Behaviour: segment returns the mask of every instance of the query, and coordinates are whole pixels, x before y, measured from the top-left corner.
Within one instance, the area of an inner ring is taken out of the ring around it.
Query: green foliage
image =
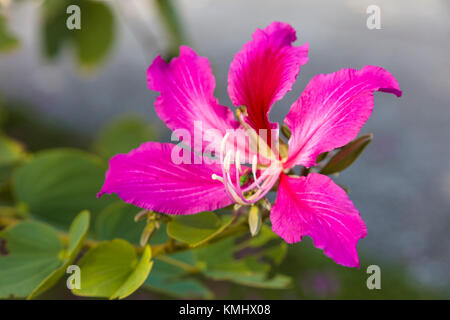
[[[67,267],[73,263],[77,256],[82,246],[85,237],[88,231],[90,222],[90,215],[88,211],[83,211],[77,216],[71,225],[69,231],[69,236],[67,249],[63,252],[62,257],[64,258],[63,265],[58,268],[51,273],[44,281],[39,284],[28,297],[28,299],[32,299],[36,297],[41,294],[55,285],[62,276],[66,273]]]
[[[143,287],[176,298],[211,298],[213,293],[199,280],[191,275],[196,272],[196,268],[194,256],[192,251],[188,251],[170,255],[155,259],[155,264],[152,270],[151,276],[147,278]]]
[[[140,262],[133,246],[126,241],[119,239],[104,242],[89,251],[79,262],[79,266],[81,270],[81,282],[80,289],[72,289],[73,293],[80,296],[101,297],[106,297],[112,299],[122,299],[129,295],[142,285],[150,272],[153,264],[151,260],[151,251],[149,246],[146,246]]]
[[[56,231],[48,225],[42,223],[30,221],[26,221],[6,229],[0,233],[0,238],[6,241],[6,249],[8,253],[4,256],[0,256],[0,298],[6,298],[10,296],[21,297],[26,297],[54,270],[58,268],[61,264],[60,252],[64,249]]]
[[[328,162],[321,170],[320,173],[328,175],[335,173],[341,172],[348,167],[354,162],[373,139],[373,134],[368,134],[357,138],[340,149]]]
[[[25,154],[23,145],[5,136],[0,135],[0,167],[10,166],[17,163],[24,158]]]
[[[231,218],[224,222],[213,212],[203,212],[195,215],[181,216],[176,216],[172,221],[168,223],[167,232],[174,239],[187,243],[192,246],[197,246],[209,240],[222,231],[231,223]]]
[[[185,36],[183,30],[177,10],[176,6],[173,4],[172,0],[155,0],[154,2],[156,11],[157,11],[164,25],[167,36],[169,40],[169,47],[167,50],[167,54],[165,58],[169,59],[173,57],[177,56],[180,45],[186,44]]]
[[[268,277],[267,275],[271,268],[271,264],[275,264],[281,262],[285,252],[284,243],[280,243],[278,239],[276,245],[279,251],[279,255],[273,255],[273,251],[266,251],[275,244],[270,243],[276,236],[265,224],[261,229],[260,233],[256,237],[237,243],[237,238],[229,238],[214,244],[197,249],[195,253],[197,264],[201,270],[206,276],[216,280],[226,280],[248,286],[273,289],[283,289],[290,285],[290,281],[289,277],[282,275],[276,275],[272,277]],[[234,256],[240,253],[243,256],[238,259]]]
[[[156,140],[156,134],[149,125],[148,123],[136,117],[127,116],[114,121],[105,127],[100,133],[94,147],[99,154],[106,159],[109,159],[116,154],[129,152],[131,149],[136,148],[142,143],[152,140]]]
[[[134,217],[140,210],[140,209],[121,201],[117,201],[108,206],[101,212],[96,221],[95,226],[95,232],[97,237],[101,240],[112,240],[116,238],[120,238],[126,240],[131,243],[137,245],[139,245],[140,235],[145,226],[145,221],[134,222]]]
[[[6,21],[5,17],[0,14],[0,53],[9,52],[15,49],[19,46],[19,41],[7,28]]]
[[[21,222],[0,232],[0,239],[6,242],[6,254],[0,256],[0,298],[5,298],[9,296],[32,298],[44,292],[56,283],[64,274],[67,266],[73,262],[79,251],[89,226],[89,212],[82,212],[74,221],[70,229],[69,236],[68,246],[65,248],[56,231],[49,226],[43,223],[31,221]]]
[[[17,200],[35,217],[65,229],[78,212],[87,209],[96,217],[98,213],[110,203],[113,199],[105,197],[98,199],[94,196],[100,189],[103,183],[106,166],[96,157],[84,152],[72,149],[57,149],[38,153],[33,159],[17,170],[14,176],[15,195]]]
[[[102,2],[87,0],[80,0],[75,4],[80,7],[81,13],[81,29],[69,30],[66,25],[66,21],[69,16],[66,12],[66,8],[70,5],[75,3],[68,0],[46,0],[44,4],[44,22],[42,28],[44,51],[49,58],[54,58],[60,53],[65,43],[69,43],[75,48],[79,65],[85,68],[89,69],[97,65],[102,62],[109,52],[114,41],[115,23],[113,14],[109,6]]]
[[[233,218],[228,207],[218,213],[204,212],[196,215],[167,217],[158,213],[149,213],[161,227],[150,237],[149,246],[139,247],[140,236],[146,225],[146,221],[133,221],[141,209],[110,197],[95,198],[103,182],[107,159],[117,153],[127,152],[142,142],[154,139],[152,132],[144,122],[138,119],[127,117],[106,127],[95,142],[86,144],[86,148],[93,145],[99,157],[74,149],[55,149],[28,154],[20,143],[0,134],[0,170],[5,169],[7,190],[12,182],[13,197],[0,208],[0,228],[16,217],[29,219],[0,231],[0,274],[0,297],[39,297],[64,278],[65,271],[70,264],[77,263],[81,270],[81,289],[72,289],[74,294],[85,297],[125,298],[141,287],[146,291],[172,298],[249,298],[255,296],[269,298],[369,298],[430,297],[430,292],[418,294],[407,278],[401,276],[402,269],[383,264],[383,291],[367,291],[365,268],[369,259],[361,254],[361,270],[344,268],[333,263],[305,239],[300,245],[289,246],[276,235],[265,221],[268,212],[262,211],[250,217],[245,214]],[[344,169],[352,163],[371,140],[363,136],[340,149],[325,166],[333,173]],[[92,211],[94,227],[89,234],[89,213],[77,213],[87,209]],[[44,220],[60,231],[33,219]],[[225,286],[230,290],[213,290],[218,286]],[[325,164],[328,154],[324,154],[319,157]],[[150,245],[156,254],[152,261]],[[76,263],[81,251],[85,255]],[[230,296],[221,296],[221,292],[229,292]],[[250,236],[249,225],[256,235]],[[32,150],[27,142],[27,150]]]
[[[0,135],[0,187],[9,179],[13,168],[18,164],[25,159],[26,155],[24,148],[21,144],[5,136]]]

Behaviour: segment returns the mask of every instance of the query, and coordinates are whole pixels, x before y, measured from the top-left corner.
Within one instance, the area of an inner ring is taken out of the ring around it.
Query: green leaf
[[[25,154],[24,150],[23,145],[3,135],[0,135],[0,167],[8,166],[16,163],[24,158]]]
[[[368,134],[360,137],[354,140],[343,147],[336,153],[322,169],[320,173],[328,175],[342,171],[351,165],[359,156],[362,152],[373,139],[373,134]]]
[[[44,20],[42,32],[45,53],[50,58],[56,57],[61,51],[64,44],[69,43],[74,45],[76,51],[79,64],[85,68],[91,68],[102,62],[109,52],[114,41],[115,24],[112,12],[108,5],[102,2],[87,0],[79,0],[76,4],[80,7],[81,13],[81,29],[69,30],[66,25],[66,21],[69,16],[66,12],[66,8],[73,3],[68,0],[46,0],[44,3]]]
[[[62,262],[61,257],[63,246],[55,230],[49,226],[39,222],[25,221],[8,228],[0,232],[0,237],[1,241],[6,241],[7,255],[0,255],[0,298],[8,298],[9,296],[22,297],[26,297],[44,280],[56,269],[61,266]]]
[[[81,30],[74,30],[71,32],[77,51],[78,60],[81,66],[88,68],[90,68],[98,64],[106,57],[110,50],[114,41],[115,24],[113,14],[109,6],[102,2],[83,0],[77,3],[80,7],[82,13],[81,22]]]
[[[76,295],[94,297],[105,297],[113,299],[118,298],[122,299],[129,295],[139,288],[148,276],[152,267],[150,247],[146,246],[140,262],[136,253],[134,247],[125,240],[115,239],[115,240],[104,242],[89,251],[78,263],[81,271],[81,278],[80,289],[73,289],[72,292]]]
[[[322,153],[321,153],[317,156],[316,163],[318,163],[322,161],[327,157],[328,153],[329,152],[324,152]]]
[[[237,274],[233,272],[221,272],[213,271],[208,273],[208,276],[214,279],[219,280],[228,280],[241,285],[258,288],[271,289],[285,289],[291,285],[292,281],[290,277],[283,275],[279,274],[269,279],[264,273],[257,273],[248,275],[244,274]]]
[[[149,124],[141,119],[132,117],[125,117],[112,122],[101,131],[94,147],[99,154],[106,159],[108,159],[117,154],[122,153],[126,153],[133,149],[138,147],[141,143],[156,139],[156,134]]]
[[[55,285],[58,281],[66,272],[68,266],[71,265],[76,258],[82,246],[83,241],[89,229],[90,215],[88,211],[83,211],[77,216],[70,226],[68,246],[64,254],[65,259],[63,265],[56,270],[55,270],[42,282],[33,291],[28,297],[28,299],[32,299],[36,297]]]
[[[213,244],[194,250],[197,264],[205,275],[215,280],[227,280],[238,284],[255,287],[278,289],[284,288],[289,285],[290,281],[287,276],[279,275],[269,279],[268,274],[271,268],[267,258],[276,263],[280,263],[286,252],[286,246],[280,245],[280,241],[270,244],[274,238],[274,234],[267,225],[262,225],[260,232],[256,237],[245,240],[240,243],[236,243],[236,238],[229,238]],[[246,248],[253,248],[249,251],[254,251],[259,248],[255,254],[247,254],[236,260],[236,253],[244,251],[245,253]]]
[[[121,201],[116,201],[105,208],[98,217],[95,224],[95,233],[98,239],[103,240],[112,240],[116,238],[121,238],[135,245],[140,245],[140,236],[146,225],[145,219],[137,222],[134,221],[135,215],[143,209],[125,203]],[[167,243],[168,237],[166,231],[166,225],[162,224],[160,228],[152,236],[149,242],[152,245]]]
[[[224,222],[220,219],[212,212],[203,212],[195,215],[182,215],[174,217],[174,219],[168,223],[167,231],[169,236],[179,241],[187,243],[194,247],[204,243],[222,232],[233,221],[229,219]]]
[[[6,24],[6,20],[4,16],[0,15],[0,52],[9,52],[15,49],[19,46],[19,41],[8,29]]]
[[[231,274],[232,273],[250,275],[257,272],[265,272],[269,271],[269,266],[258,261],[254,257],[250,256],[237,260],[234,256],[236,245],[236,238],[228,238],[222,241],[199,248],[194,251],[197,263],[198,266],[203,270],[205,274],[213,274],[218,271]]]
[[[33,216],[61,227],[66,228],[78,213],[84,210],[89,210],[94,218],[104,208],[112,202],[113,198],[103,197],[97,200],[96,195],[103,183],[106,166],[97,158],[84,152],[72,149],[55,149],[53,150],[40,152],[29,162],[17,170],[13,178],[15,187],[15,195],[17,200],[24,205]]]
[[[242,247],[247,246],[254,249],[260,249],[260,256],[267,260],[271,261],[277,265],[281,263],[285,257],[287,252],[288,247],[287,243],[280,239],[280,237],[274,233],[270,227],[265,224],[263,224],[260,232],[257,237],[250,238],[248,241],[241,244]]]
[[[123,285],[109,298],[112,299],[122,299],[128,296],[138,289],[145,281],[149,274],[153,264],[153,262],[150,262],[151,256],[151,251],[149,246],[147,245],[144,250],[142,257],[131,276],[127,279]]]
[[[169,41],[169,47],[167,50],[166,58],[169,59],[173,57],[177,56],[180,45],[186,44],[185,36],[183,32],[183,27],[180,21],[179,15],[176,7],[172,0],[155,0],[154,3],[157,14],[164,24],[166,36]]]
[[[125,203],[121,201],[117,201],[106,207],[99,215],[95,224],[95,233],[100,240],[112,240],[116,238],[120,238],[126,240],[135,245],[139,245],[140,235],[146,224],[145,221],[134,222],[134,217],[141,209]]]
[[[67,28],[66,23],[67,18],[66,9],[69,4],[69,0],[45,0],[43,4],[43,23],[41,24],[42,28],[42,41],[44,53],[50,58],[55,58],[61,51],[63,45],[68,39],[70,34]]]
[[[198,280],[189,276],[189,269],[195,268],[195,260],[192,250],[164,256],[165,261],[163,258],[155,258],[155,263],[151,274],[144,283],[144,287],[152,291],[165,294],[177,298],[212,298],[212,294],[208,288],[206,287]],[[166,262],[171,261],[172,263]]]
[[[14,167],[23,160],[25,159],[26,154],[22,145],[19,143],[5,136],[0,135],[0,185],[1,185],[8,180],[11,174]]]

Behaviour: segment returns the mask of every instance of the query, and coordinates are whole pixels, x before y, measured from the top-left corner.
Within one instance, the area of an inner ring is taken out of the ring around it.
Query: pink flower
[[[298,47],[291,45],[296,39],[295,31],[289,24],[274,22],[264,29],[255,31],[252,40],[244,45],[231,64],[228,79],[228,91],[234,106],[245,106],[247,110],[236,121],[230,109],[219,104],[213,94],[215,83],[208,60],[197,55],[194,50],[184,46],[180,47],[180,55],[167,64],[159,55],[148,69],[149,89],[161,92],[155,103],[156,112],[172,131],[183,129],[193,135],[199,130],[203,133],[213,129],[221,136],[211,141],[219,151],[221,161],[206,159],[204,146],[195,144],[188,163],[175,164],[171,157],[176,147],[172,144],[148,142],[127,154],[118,154],[110,160],[104,185],[98,195],[115,192],[124,201],[146,209],[169,214],[190,214],[222,208],[233,203],[250,204],[260,201],[279,181],[277,198],[271,210],[272,230],[289,243],[300,242],[303,236],[310,236],[317,247],[339,264],[351,267],[360,266],[355,244],[367,234],[365,225],[346,193],[327,176],[312,172],[304,178],[285,174],[295,165],[314,166],[318,155],[342,146],[354,139],[372,112],[374,91],[389,92],[401,97],[398,83],[388,71],[376,66],[366,66],[360,70],[344,69],[334,73],[317,75],[310,82],[293,106],[284,121],[293,134],[288,143],[288,151],[278,153],[272,141],[279,141],[271,130],[279,127],[268,119],[269,108],[290,90],[302,66],[307,62],[308,44]],[[228,152],[230,130],[242,129],[251,137],[262,129],[269,133],[262,139],[269,147],[267,153],[233,142],[236,151]],[[252,169],[241,165],[241,156],[252,158]],[[250,180],[242,185],[242,176],[252,176]]]

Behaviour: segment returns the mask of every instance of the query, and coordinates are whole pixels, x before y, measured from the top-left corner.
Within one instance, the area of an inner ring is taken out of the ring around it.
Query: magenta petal
[[[273,231],[289,243],[301,242],[303,236],[310,236],[313,240],[316,247],[324,250],[325,254],[339,264],[350,267],[359,267],[359,261],[356,246],[359,239],[365,237],[367,233],[365,225],[358,212],[343,189],[338,186],[327,176],[311,172],[307,177],[290,177],[283,174],[280,180],[277,199],[272,209],[270,218],[272,223]]]
[[[293,105],[285,120],[292,133],[289,143],[289,157],[285,167],[290,167],[297,164],[309,167],[315,165],[315,160],[320,153],[333,150],[346,144],[355,138],[360,130],[371,114],[374,104],[373,94],[376,90],[392,93],[400,97],[401,93],[397,81],[389,72],[382,68],[374,66],[367,66],[360,70],[345,69],[329,74],[319,74],[312,79],[297,101]]]
[[[180,46],[180,56],[173,59],[167,64],[159,55],[147,70],[148,85],[150,89],[161,93],[155,102],[155,108],[158,115],[175,134],[179,133],[175,129],[185,129],[191,136],[191,142],[183,141],[193,147],[194,129],[201,134],[207,130],[212,129],[218,131],[223,136],[226,130],[236,128],[240,125],[234,118],[233,112],[225,106],[220,105],[214,95],[215,81],[207,58],[198,56],[194,50],[185,46]],[[202,150],[207,146],[203,145]]]
[[[269,129],[270,125],[267,116],[271,105],[282,98],[291,88],[302,66],[308,61],[308,44],[298,47],[290,45],[296,40],[295,30],[287,23],[274,22],[263,30],[257,29],[252,36],[252,40],[244,45],[241,51],[237,53],[230,67],[228,79],[228,91],[232,101],[235,106],[245,105],[249,114],[247,120],[254,129]]]
[[[180,147],[170,144],[165,144],[153,142],[148,142],[126,154],[118,154],[109,161],[109,165],[104,184],[98,195],[115,193],[124,201],[142,208],[170,214],[190,214],[222,208],[233,203],[228,197],[222,183],[211,178],[212,174],[222,175],[221,166],[214,164],[194,164],[200,159],[191,152],[192,164],[175,164],[171,159],[172,150]]]

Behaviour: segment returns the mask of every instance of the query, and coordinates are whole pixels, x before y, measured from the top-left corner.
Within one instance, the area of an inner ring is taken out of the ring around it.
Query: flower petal
[[[237,53],[230,67],[228,79],[228,91],[232,101],[235,106],[243,105],[247,107],[248,116],[247,121],[255,130],[264,129],[270,130],[270,126],[267,115],[272,104],[282,98],[291,88],[302,66],[308,61],[308,43],[296,48],[290,44],[296,40],[295,30],[287,23],[274,22],[262,30],[258,29],[252,34],[252,40],[244,45],[241,51]]]
[[[202,134],[208,129],[218,130],[223,137],[225,130],[239,128],[239,122],[234,119],[233,112],[225,106],[220,105],[214,96],[215,80],[207,58],[198,56],[194,50],[186,46],[180,46],[180,56],[173,59],[167,64],[159,55],[153,62],[147,72],[148,85],[150,90],[159,91],[160,95],[155,102],[155,108],[158,115],[172,131],[179,129],[186,129],[193,141],[195,129]],[[192,148],[195,142],[182,140]],[[206,146],[202,145],[201,150],[194,149],[201,152]]]
[[[316,247],[324,250],[325,254],[337,263],[350,267],[360,267],[356,247],[358,240],[365,237],[367,233],[365,225],[356,209],[343,189],[338,186],[327,176],[311,172],[307,177],[290,177],[283,174],[280,180],[277,199],[272,209],[270,218],[272,223],[273,231],[289,243],[299,242],[306,235],[312,238]]]
[[[217,164],[206,164],[204,160],[186,150],[190,153],[192,164],[176,164],[172,159],[172,153],[181,151],[179,147],[172,144],[165,144],[153,142],[148,142],[126,154],[119,154],[113,157],[110,161],[104,184],[98,195],[116,193],[124,201],[142,208],[168,214],[191,214],[203,211],[215,210],[231,204],[232,202],[228,197],[222,183],[211,178],[212,174],[222,175],[221,167]]]
[[[285,120],[292,133],[289,143],[289,154],[286,168],[297,164],[309,167],[316,165],[315,160],[320,153],[333,150],[346,144],[356,137],[360,129],[368,119],[372,111],[374,103],[373,96],[374,91],[390,92],[400,97],[401,93],[397,81],[389,72],[382,68],[374,66],[367,66],[360,70],[345,69],[329,74],[319,74],[312,79],[299,98],[292,106]]]

